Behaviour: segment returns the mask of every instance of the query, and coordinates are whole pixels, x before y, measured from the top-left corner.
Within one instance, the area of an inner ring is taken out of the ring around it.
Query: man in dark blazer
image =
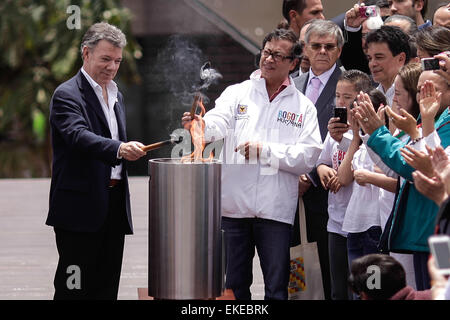
[[[336,85],[341,74],[341,70],[336,63],[341,53],[344,42],[342,31],[335,23],[325,20],[315,20],[309,26],[305,36],[305,50],[311,64],[310,71],[294,79],[295,87],[311,99],[316,106],[319,125],[322,141],[326,139],[328,122],[334,113]],[[306,217],[308,240],[312,242],[317,242],[322,273],[322,277],[326,299],[330,299],[330,277],[328,253],[328,235],[327,231],[328,213],[328,193],[321,185],[317,172],[313,170],[310,174],[301,176],[299,182],[299,196],[303,197]],[[294,234],[294,239],[298,238]]]
[[[55,291],[54,299],[117,299],[122,261],[125,234],[132,234],[133,230],[130,209],[130,200],[125,160],[134,161],[145,155],[139,142],[126,142],[125,110],[122,96],[113,80],[122,61],[122,50],[126,43],[125,35],[117,28],[106,23],[97,23],[90,27],[83,38],[81,47],[83,60],[83,67],[74,77],[59,86],[55,91],[50,104],[50,119],[53,159],[48,218],[46,224],[54,227],[59,259],[54,281]]]

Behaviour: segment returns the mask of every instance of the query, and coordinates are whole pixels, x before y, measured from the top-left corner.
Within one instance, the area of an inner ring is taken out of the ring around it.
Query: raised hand
[[[346,25],[350,27],[357,28],[359,28],[362,24],[368,18],[365,16],[361,16],[359,10],[360,7],[364,6],[364,3],[359,4],[355,4],[354,7],[348,10],[345,15]]]
[[[386,112],[389,117],[394,125],[401,130],[405,131],[413,140],[419,137],[420,133],[417,128],[417,120],[410,114],[406,110],[402,109],[399,110],[400,114],[397,113],[388,106],[386,108]]]
[[[439,62],[440,68],[439,70],[434,70],[434,72],[438,74],[448,81],[446,82],[450,83],[450,82],[450,52],[448,51],[447,51],[433,57],[440,60]]]
[[[431,81],[427,80],[422,86],[420,90],[419,97],[419,104],[423,125],[423,136],[425,137],[434,131],[434,120],[439,111],[441,102],[441,92],[437,93],[434,85]]]
[[[416,171],[412,173],[415,186],[417,190],[440,206],[447,196],[448,196],[445,189],[445,186],[441,179],[437,176],[430,178],[425,175],[419,171]]]
[[[189,112],[184,112],[181,121],[182,126],[187,130],[189,131],[192,125],[192,120],[191,113]],[[194,117],[195,121],[204,121],[199,115],[195,114]]]
[[[400,150],[401,154],[405,160],[409,165],[415,169],[421,171],[425,175],[430,178],[434,177],[434,172],[430,155],[424,152],[419,151],[408,145]]]
[[[433,150],[426,145],[428,152],[431,156],[431,161],[434,169],[436,173],[445,184],[447,187],[447,192],[450,192],[450,160],[447,155],[444,149],[440,146]]]
[[[339,122],[339,118],[334,117],[330,119],[328,123],[328,127],[327,127],[330,134],[331,138],[340,143],[342,139],[344,134],[345,133],[349,130],[350,126],[346,124]]]
[[[363,130],[370,135],[376,130],[380,127],[384,125],[384,123],[378,116],[373,106],[369,96],[365,93],[361,92],[357,97],[358,102],[354,104],[355,108],[352,110],[352,114],[356,119]]]

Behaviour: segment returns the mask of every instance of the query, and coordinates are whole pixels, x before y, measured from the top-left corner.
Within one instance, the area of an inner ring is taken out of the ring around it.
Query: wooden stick
[[[172,139],[159,142],[153,144],[147,145],[141,148],[142,151],[146,152],[163,147],[164,146],[172,144],[177,144],[183,141],[183,137],[181,136],[178,137],[174,136],[173,135]]]
[[[196,93],[194,97],[194,100],[192,104],[190,115],[193,120],[194,118],[194,116],[197,108],[198,102],[200,98],[200,94],[198,93]]]
[[[144,152],[148,152],[152,150],[160,148],[164,146],[172,144],[174,142],[171,140],[167,140],[165,141],[164,141],[148,145],[145,146],[141,148]]]

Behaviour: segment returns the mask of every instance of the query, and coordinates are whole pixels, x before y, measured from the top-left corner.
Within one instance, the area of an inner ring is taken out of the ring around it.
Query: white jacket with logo
[[[222,216],[237,218],[263,218],[293,225],[298,195],[298,177],[312,170],[320,154],[322,146],[315,105],[297,89],[290,78],[290,84],[270,103],[265,82],[255,71],[249,80],[227,87],[216,101],[215,107],[205,115],[205,141],[214,141],[226,138],[221,154],[222,165]],[[260,142],[264,145],[259,161],[253,160],[246,161],[240,153],[234,151],[237,146],[248,141]]]

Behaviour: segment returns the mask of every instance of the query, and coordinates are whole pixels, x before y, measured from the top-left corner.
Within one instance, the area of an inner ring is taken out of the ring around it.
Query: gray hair
[[[412,35],[419,30],[418,29],[416,22],[411,18],[407,16],[396,14],[395,15],[389,16],[384,22],[384,24],[397,21],[407,21],[409,24],[409,29],[407,33],[407,34]]]
[[[123,49],[126,45],[127,42],[124,33],[118,28],[105,22],[101,22],[95,24],[90,27],[84,35],[81,44],[81,54],[85,46],[92,49],[97,45],[100,40],[106,40],[115,46]]]
[[[333,22],[328,20],[324,20],[316,19],[311,23],[306,32],[305,37],[305,42],[308,43],[312,34],[316,35],[320,37],[323,37],[331,35],[336,39],[338,48],[342,48],[344,44],[344,37],[342,31],[338,25]]]

